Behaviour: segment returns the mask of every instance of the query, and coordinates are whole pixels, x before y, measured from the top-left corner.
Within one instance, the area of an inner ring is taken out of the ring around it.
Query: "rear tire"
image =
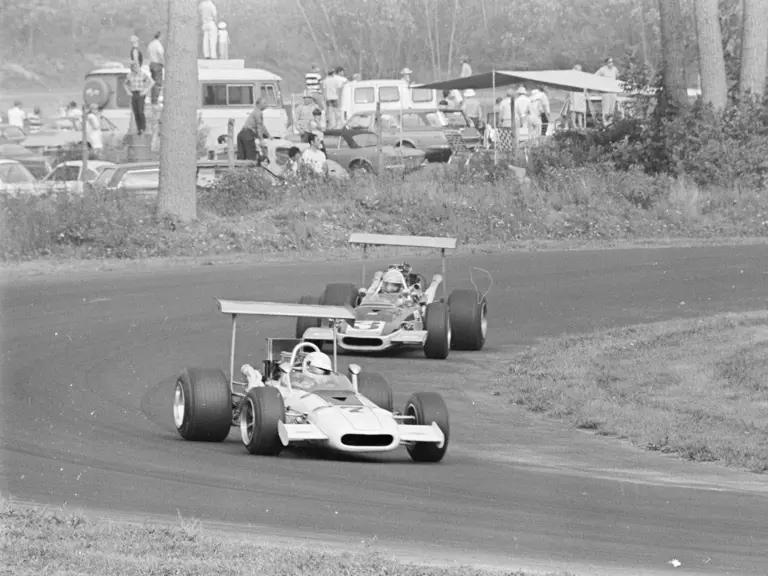
[[[359,295],[359,290],[354,284],[348,283],[327,284],[320,300],[321,305],[334,306],[348,306],[354,309],[356,307]]]
[[[473,290],[454,290],[448,300],[448,304],[451,326],[457,330],[451,342],[452,349],[478,351],[484,347],[487,335],[487,302],[484,296],[481,300],[479,293]]]
[[[317,328],[321,326],[321,319],[317,318],[297,317],[296,324],[295,337],[298,339],[303,339],[305,331],[310,328]],[[299,304],[314,305],[319,305],[321,302],[320,298],[309,296],[302,296],[299,301]],[[322,352],[323,343],[322,341],[312,341]]]
[[[382,409],[393,413],[394,405],[393,392],[390,384],[385,377],[377,373],[367,373],[363,372],[358,375],[358,392]]]
[[[181,437],[189,441],[223,442],[229,434],[232,423],[232,398],[228,380],[220,369],[208,369],[188,368],[177,378],[173,404],[173,417],[176,428]]]
[[[244,400],[240,415],[240,424],[242,440],[248,451],[251,455],[272,456],[278,456],[284,447],[280,439],[278,429],[278,422],[285,422],[285,407],[280,391],[271,386],[250,388]]]
[[[427,332],[427,336],[424,348],[425,357],[432,359],[444,359],[448,357],[451,345],[451,328],[449,312],[446,304],[442,302],[431,302],[426,309],[425,328]]]
[[[412,395],[405,406],[404,415],[415,417],[406,421],[418,425],[431,425],[434,421],[445,435],[445,441],[442,447],[432,442],[416,443],[407,447],[408,452],[413,461],[435,463],[441,461],[446,453],[449,442],[450,432],[450,421],[447,407],[441,395],[435,392],[420,392]]]

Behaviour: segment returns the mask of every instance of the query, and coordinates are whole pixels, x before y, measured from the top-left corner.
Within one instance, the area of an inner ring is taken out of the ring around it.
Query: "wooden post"
[[[377,171],[378,175],[383,174],[383,161],[382,142],[381,119],[381,103],[378,101],[376,105],[375,122],[377,141]]]
[[[81,180],[85,182],[89,152],[87,138],[88,107],[84,104],[82,108],[83,113],[82,120],[82,126],[81,130],[82,134],[81,150],[82,156],[82,161]]]
[[[234,125],[235,119],[231,117],[228,121],[227,153],[228,166],[230,170],[234,168],[235,152]]]

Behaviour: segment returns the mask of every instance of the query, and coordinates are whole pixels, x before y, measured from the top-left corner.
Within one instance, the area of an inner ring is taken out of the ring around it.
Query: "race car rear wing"
[[[363,245],[363,256],[362,285],[366,285],[366,271],[365,260],[367,257],[367,246],[394,246],[437,249],[441,251],[442,277],[443,296],[447,298],[446,273],[446,256],[445,251],[448,249],[455,250],[457,246],[457,238],[441,237],[412,236],[360,233],[351,233],[348,241],[351,245]]]
[[[236,341],[237,315],[277,316],[284,317],[307,317],[334,320],[355,320],[355,315],[351,308],[344,306],[311,305],[303,304],[228,300],[216,299],[219,309],[222,313],[232,315],[231,347],[230,352],[230,388],[236,383],[243,384],[234,380],[234,370]],[[333,345],[333,362],[334,370],[337,371],[337,342],[334,329]]]

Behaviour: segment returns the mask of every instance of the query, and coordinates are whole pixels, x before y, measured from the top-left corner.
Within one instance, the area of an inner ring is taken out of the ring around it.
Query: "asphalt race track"
[[[671,318],[764,308],[768,294],[768,249],[747,247],[473,255],[449,260],[448,285],[469,287],[469,268],[476,265],[492,272],[490,335],[483,353],[454,353],[445,361],[427,361],[419,352],[392,358],[354,358],[361,365],[385,372],[394,384],[398,406],[412,390],[436,388],[444,393],[452,413],[452,443],[443,464],[415,465],[404,451],[382,459],[335,459],[328,455],[285,454],[276,459],[248,456],[235,429],[223,445],[182,442],[173,428],[170,405],[174,377],[185,366],[227,366],[229,319],[217,311],[213,297],[293,301],[303,294],[319,294],[327,280],[358,281],[360,263],[201,267],[20,281],[3,286],[2,490],[16,498],[139,515],[189,516],[254,533],[280,535],[299,532],[328,540],[354,542],[375,537],[379,542],[434,558],[459,556],[508,565],[568,569],[581,574],[768,574],[768,478],[682,462],[549,424],[508,406],[494,406],[474,380],[488,376],[497,362],[540,337]],[[293,320],[260,318],[243,320],[236,364],[261,362],[265,336],[293,336]],[[412,259],[428,276],[439,270],[439,260]],[[694,485],[698,474],[708,477],[717,488]],[[684,563],[679,569],[667,563],[674,558]]]

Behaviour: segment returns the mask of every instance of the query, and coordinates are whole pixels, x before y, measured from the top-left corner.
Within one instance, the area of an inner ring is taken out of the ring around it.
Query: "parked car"
[[[400,115],[392,112],[382,113],[380,117],[380,130],[383,144],[389,146],[416,149],[424,151],[427,162],[447,162],[452,153],[450,143],[444,129],[438,123],[432,124],[426,121],[424,114],[438,114],[437,110],[433,112],[417,111],[402,112],[402,131],[399,119]],[[349,119],[342,129],[325,131],[326,147],[330,138],[339,136],[343,133],[371,133],[376,134],[375,113],[357,113]]]
[[[0,144],[5,143],[17,143],[22,141],[27,138],[27,134],[23,129],[11,124],[4,123],[0,125]]]
[[[20,144],[36,153],[47,155],[56,155],[67,149],[79,147],[82,141],[82,118],[71,117],[57,119],[51,124],[44,127],[38,132],[27,137]],[[124,136],[111,121],[101,116],[102,141],[105,147],[118,143]]]
[[[16,160],[20,162],[37,179],[43,179],[53,168],[53,164],[49,158],[36,154],[20,145],[11,143],[0,144],[0,158]]]
[[[9,159],[0,159],[0,194],[11,196],[24,195],[22,194],[40,195],[43,191],[35,177],[18,161]]]
[[[60,162],[43,180],[44,185],[51,191],[60,191],[65,190],[69,192],[82,193],[85,188],[85,182],[92,182],[97,179],[101,172],[107,168],[116,165],[111,162],[93,160],[89,160],[86,168],[85,177],[85,181],[82,180],[83,174],[83,164],[82,160]]]
[[[450,138],[459,136],[468,150],[474,150],[481,146],[482,142],[482,135],[461,109],[445,109],[441,110],[437,110],[436,118],[438,123]],[[423,119],[428,122],[433,119],[432,112],[419,114]]]
[[[351,173],[362,172],[377,173],[378,138],[375,133],[368,131],[341,131],[337,134],[325,134],[326,153],[330,159],[349,169]],[[417,170],[423,166],[426,160],[426,155],[424,151],[407,146],[397,147],[390,145],[383,145],[382,150],[384,169],[389,172],[400,171],[407,173]]]
[[[266,168],[272,173],[281,178],[286,177],[286,167],[289,161],[291,149],[295,147],[301,152],[308,148],[308,144],[286,139],[273,139],[267,141],[265,153],[269,163]],[[344,167],[334,160],[329,156],[327,160],[330,177],[339,180],[345,180],[349,178],[349,174]]]

